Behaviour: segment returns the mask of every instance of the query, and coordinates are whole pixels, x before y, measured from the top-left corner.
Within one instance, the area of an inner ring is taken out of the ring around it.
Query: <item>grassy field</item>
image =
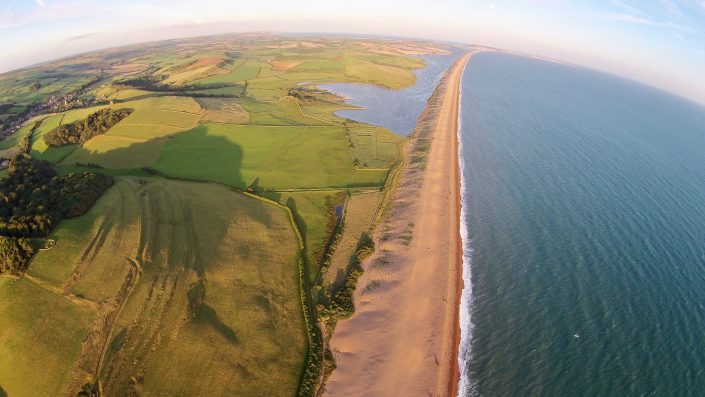
[[[159,158],[160,153],[166,142],[166,139],[153,139],[148,141],[144,141],[108,135],[101,135],[93,138],[80,147],[76,147],[63,159],[62,164],[71,165],[78,163],[85,164],[92,163],[106,168],[115,169],[131,169],[149,166],[155,163]]]
[[[415,75],[407,69],[398,67],[378,64],[367,62],[356,62],[345,66],[345,74],[364,82],[369,82],[376,85],[391,89],[399,89],[415,84]]]
[[[165,110],[139,109],[135,111],[108,131],[107,135],[140,140],[145,140],[162,137],[190,129],[196,126],[202,115],[198,113],[189,113],[181,111]]]
[[[336,208],[341,209],[345,200],[346,190],[330,190],[328,191],[284,192],[271,192],[265,193],[266,197],[278,202],[291,208],[296,222],[305,241],[309,278],[312,283],[316,280],[321,264],[325,246],[329,239],[337,221]]]
[[[110,271],[121,269],[118,273],[124,273],[127,263],[125,259],[120,257],[112,258],[114,252],[123,252],[125,256],[134,256],[135,247],[129,248],[121,245],[123,236],[131,236],[138,232],[138,210],[132,186],[124,181],[118,181],[115,187],[111,189],[83,216],[63,221],[49,237],[56,242],[54,248],[39,253],[35,258],[27,274],[41,280],[55,288],[62,289],[70,285],[64,283],[70,279],[78,263],[87,269]],[[89,297],[90,291],[73,291]],[[97,292],[105,292],[104,284],[100,282],[101,288]],[[120,264],[114,264],[114,259],[119,260]],[[128,242],[130,238],[125,238],[123,242]],[[113,277],[116,281],[121,278]]]
[[[248,60],[241,64],[231,72],[207,77],[193,81],[193,84],[200,84],[204,85],[213,84],[242,82],[257,77],[263,64],[264,63],[253,60]]]
[[[399,149],[398,145],[402,142],[402,138],[387,129],[380,127],[356,126],[348,129],[355,159],[359,166],[369,168],[390,168],[399,158]]]
[[[204,110],[204,114],[201,120],[203,122],[210,122],[228,124],[250,124],[250,117],[248,112],[239,104],[231,99],[211,98],[200,98],[198,101]]]
[[[305,339],[298,289],[297,240],[286,213],[282,209],[230,191],[222,186],[193,183],[155,180],[139,186],[138,194],[142,216],[140,245],[137,258],[143,273],[117,321],[102,375],[106,394],[122,394],[134,389],[153,395],[218,395],[236,393],[240,395],[285,395],[296,389],[301,370]]]
[[[34,125],[34,122],[28,122],[19,129],[16,133],[9,137],[0,141],[0,150],[4,150],[13,148],[17,147],[22,139],[29,133]]]
[[[154,168],[168,175],[205,180],[211,180],[242,188],[252,187],[256,190],[310,188],[338,188],[352,186],[380,186],[386,177],[387,170],[358,170],[354,168],[343,128],[337,127],[313,127],[309,126],[291,127],[245,126],[214,124],[204,124],[194,130],[176,135],[173,139],[168,140]]]
[[[27,279],[17,281],[9,278],[0,278],[0,317],[2,321],[0,332],[0,384],[7,396],[51,396],[66,395],[66,386],[70,381],[75,363],[80,355],[82,342],[96,315],[96,310],[88,306],[75,304],[58,294],[35,284]]]
[[[59,114],[49,116],[43,120],[42,124],[37,128],[33,137],[30,153],[32,157],[53,162],[58,162],[67,156],[75,149],[75,145],[69,145],[62,147],[48,147],[42,139],[43,135],[60,125],[64,116],[63,114]]]
[[[296,390],[301,373],[306,342],[298,281],[299,244],[287,213],[281,208],[213,184],[147,179],[130,178],[120,180],[85,216],[64,222],[51,234],[57,245],[38,254],[25,280],[0,279],[0,314],[13,325],[0,333],[0,353],[9,360],[0,360],[0,382],[10,395],[59,395],[91,378],[91,369],[101,366],[101,381],[107,396],[138,392],[151,395],[286,395]],[[101,360],[104,344],[106,356]]]

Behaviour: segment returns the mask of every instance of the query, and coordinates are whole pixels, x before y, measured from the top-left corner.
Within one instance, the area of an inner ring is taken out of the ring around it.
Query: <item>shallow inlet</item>
[[[399,90],[391,90],[369,84],[351,83],[342,83],[322,84],[318,86],[347,98],[349,104],[360,107],[360,109],[349,109],[337,111],[336,115],[356,121],[384,127],[400,135],[408,135],[413,131],[418,117],[425,106],[428,99],[445,72],[462,53],[462,51],[454,50],[450,55],[426,55],[421,57],[426,63],[426,67],[415,70],[416,82],[413,86]]]

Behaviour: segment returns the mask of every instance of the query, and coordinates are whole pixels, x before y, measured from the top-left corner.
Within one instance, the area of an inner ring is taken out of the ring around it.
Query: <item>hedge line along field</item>
[[[42,120],[31,136],[30,156],[50,162],[59,174],[88,171],[115,175],[116,183],[84,216],[62,221],[49,238],[55,245],[36,254],[23,279],[0,278],[0,318],[9,320],[0,329],[0,395],[75,395],[86,382],[99,382],[103,395],[294,395],[303,382],[319,385],[321,344],[313,329],[334,329],[317,323],[316,310],[306,310],[313,317],[307,327],[301,300],[318,310],[330,302],[330,295],[356,246],[358,235],[369,228],[390,171],[397,163],[403,138],[385,129],[340,118],[335,111],[354,107],[338,96],[318,90],[316,84],[343,82],[372,84],[394,90],[415,84],[415,70],[425,65],[418,55],[449,53],[443,45],[405,41],[332,38],[296,38],[249,34],[186,39],[103,50],[0,75],[0,129],[23,112],[51,100],[54,105],[28,119],[16,133],[0,141],[3,153],[16,153],[37,120]],[[105,107],[134,109],[131,115],[81,145],[47,146],[42,136],[60,125],[78,121]],[[337,245],[332,244],[341,224],[345,226]]]
[[[313,283],[317,278],[323,259],[325,249],[336,226],[347,194],[347,190],[328,190],[323,191],[277,192],[265,192],[264,196],[292,209],[296,223],[304,239],[309,281]]]
[[[86,215],[61,224],[50,237],[56,240],[54,248],[39,253],[31,271],[22,280],[0,279],[0,314],[12,324],[0,336],[1,365],[0,382],[10,395],[36,395],[39,385],[43,395],[61,395],[91,379],[98,366],[105,395],[124,395],[138,391],[152,395],[209,395],[234,394],[247,396],[286,395],[296,390],[303,366],[306,337],[298,285],[298,240],[285,210],[214,184],[165,180],[161,178],[124,178],[117,183]],[[212,385],[219,385],[217,394]]]

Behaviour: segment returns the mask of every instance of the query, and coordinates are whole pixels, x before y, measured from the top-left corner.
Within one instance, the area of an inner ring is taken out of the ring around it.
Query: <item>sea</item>
[[[631,81],[592,70],[501,53],[486,52],[473,56],[463,73],[459,136],[462,183],[465,288],[462,301],[461,396],[705,396],[705,107]]]

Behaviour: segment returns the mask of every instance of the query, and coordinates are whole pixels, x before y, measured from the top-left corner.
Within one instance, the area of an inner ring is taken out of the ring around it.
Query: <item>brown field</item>
[[[201,121],[202,122],[228,123],[233,124],[250,124],[250,115],[241,105],[229,99],[213,98],[200,98],[197,100],[205,111]]]
[[[200,58],[195,62],[188,66],[188,69],[194,69],[205,66],[214,66],[218,65],[224,61],[225,60],[221,57],[213,56],[207,56],[209,57],[204,57]]]
[[[6,149],[0,150],[0,158],[11,159],[21,152],[19,148],[17,147],[13,147]]]
[[[124,75],[122,76],[138,73],[143,71],[147,69],[148,65],[144,64],[136,63],[131,63],[127,64],[116,65],[110,68],[111,74],[118,75]]]
[[[277,71],[285,71],[290,69],[303,63],[303,61],[295,60],[274,60],[270,62],[272,66],[272,70]]]

